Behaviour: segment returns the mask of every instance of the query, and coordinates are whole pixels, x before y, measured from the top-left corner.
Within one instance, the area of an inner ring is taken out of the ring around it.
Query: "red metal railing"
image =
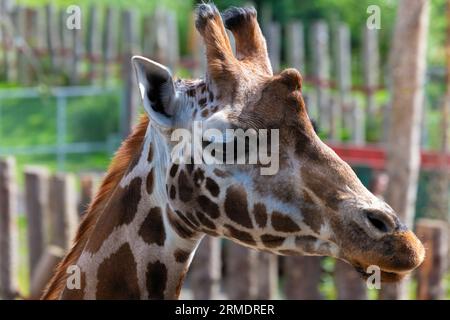
[[[385,168],[386,162],[386,153],[385,149],[379,146],[368,145],[364,146],[342,145],[328,145],[345,161],[352,165],[361,165],[377,169],[381,169]],[[445,165],[450,169],[450,155],[446,155],[445,160],[441,153],[422,150],[421,155],[421,168],[424,170],[434,170],[441,168]]]

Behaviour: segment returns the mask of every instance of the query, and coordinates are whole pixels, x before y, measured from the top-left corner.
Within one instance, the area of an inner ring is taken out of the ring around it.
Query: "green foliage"
[[[319,291],[324,298],[328,300],[335,300],[337,297],[337,293],[333,277],[334,268],[336,263],[336,259],[329,257],[324,257],[321,261],[322,271],[323,269],[323,274],[321,280],[319,284]]]
[[[69,100],[67,116],[70,120],[68,123],[68,142],[93,141],[105,141],[109,138],[111,134],[119,132],[119,110],[120,102],[117,96],[109,95],[101,96],[94,99],[90,97],[80,98],[73,98]]]
[[[0,134],[2,147],[15,146],[24,146],[55,143],[56,139],[56,114],[55,112],[56,104],[54,99],[42,97],[41,99],[18,99],[2,100],[2,104],[0,110]]]
[[[57,140],[56,111],[56,100],[44,95],[39,99],[10,99],[1,101],[0,110],[0,147],[6,147],[45,145],[55,145]],[[109,94],[101,96],[78,98],[70,98],[67,103],[67,142],[106,142],[117,137],[119,130],[119,116],[120,96],[115,94]],[[86,170],[94,170],[105,171],[111,157],[111,152],[101,152],[85,154],[66,154],[65,170],[75,172]],[[31,163],[45,166],[55,171],[57,167],[56,155],[16,155],[18,166],[18,176],[21,180],[24,166]],[[112,144],[111,149],[116,148]]]
[[[429,31],[428,54],[428,59],[430,66],[437,65],[443,65],[445,62],[445,45],[447,21],[446,20],[446,0],[434,0],[430,2],[430,20]]]
[[[2,104],[0,108],[0,128],[1,146],[5,147],[10,146],[21,146],[44,145],[55,144],[57,138],[56,117],[56,102],[54,98],[44,96],[38,99],[18,99],[2,100]],[[114,95],[105,95],[101,96],[69,99],[67,106],[67,132],[68,130],[67,142],[79,142],[104,141],[108,139],[110,135],[118,133],[119,129],[119,112],[118,107],[120,104],[119,97]]]

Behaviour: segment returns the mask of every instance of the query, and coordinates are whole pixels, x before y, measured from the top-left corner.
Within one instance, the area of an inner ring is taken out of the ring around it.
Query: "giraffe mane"
[[[90,203],[78,228],[74,241],[70,250],[56,268],[56,270],[43,293],[41,299],[47,300],[58,299],[65,286],[68,275],[66,271],[69,265],[75,265],[84,248],[105,205],[121,180],[135,154],[140,150],[149,122],[149,118],[144,113],[141,117],[138,125],[134,128],[132,133],[123,141],[120,147],[117,151],[111,163],[98,191],[93,199]]]

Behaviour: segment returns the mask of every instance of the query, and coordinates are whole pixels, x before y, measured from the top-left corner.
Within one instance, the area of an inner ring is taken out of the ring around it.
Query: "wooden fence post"
[[[42,76],[42,68],[40,60],[43,53],[43,49],[45,48],[44,40],[45,34],[44,29],[43,8],[27,8],[26,20],[27,37],[26,35],[27,49],[27,74],[28,72],[27,78],[28,84],[35,84],[39,81]]]
[[[358,145],[364,145],[366,141],[366,127],[365,114],[361,107],[356,98],[352,98],[351,101],[351,107],[350,111],[352,116],[352,127],[351,125],[352,131],[352,140],[353,144]]]
[[[14,82],[18,81],[18,68],[17,53],[17,49],[16,32],[18,24],[18,12],[17,7],[11,7],[9,11],[6,14],[6,19],[3,19],[7,26],[6,31],[8,40],[8,44],[9,46],[7,50],[8,60],[9,65],[7,67],[7,80],[10,82]]]
[[[190,13],[189,27],[188,44],[188,48],[192,61],[193,66],[192,70],[193,76],[197,78],[204,77],[206,70],[206,49],[203,40],[197,31],[195,27],[195,12]]]
[[[339,142],[340,138],[340,134],[341,122],[340,123],[341,117],[341,106],[339,102],[339,98],[335,95],[330,95],[330,123],[329,140],[333,142]]]
[[[314,92],[308,91],[310,92],[304,92],[303,95],[304,100],[307,111],[310,118],[316,123],[317,123],[318,113],[318,108],[316,98],[316,96]]]
[[[317,102],[319,113],[319,128],[328,135],[330,130],[330,111],[328,91],[329,91],[329,76],[330,72],[329,61],[329,36],[327,24],[323,21],[318,21],[313,24],[312,29],[311,45],[313,65],[313,82],[316,87]]]
[[[98,177],[93,174],[85,174],[80,177],[80,182],[81,190],[78,205],[78,211],[80,218],[84,214],[94,196],[97,189],[98,183]]]
[[[370,29],[365,26],[363,29],[363,67],[364,89],[366,97],[367,113],[368,119],[372,119],[376,112],[376,107],[375,94],[378,88],[379,84],[379,57],[378,34],[378,29]]]
[[[44,7],[40,7],[34,9],[32,25],[32,33],[33,31],[32,40],[33,38],[32,46],[32,50],[34,54],[39,61],[46,53],[46,47],[47,49],[46,40],[46,34],[45,29],[46,31],[45,9]],[[36,75],[37,78],[40,75]]]
[[[167,37],[167,25],[165,22],[165,10],[160,7],[157,7],[154,12],[152,18],[151,26],[154,31],[154,34],[151,40],[153,40],[152,45],[153,46],[152,50],[154,55],[154,59],[166,65],[168,56],[167,58],[169,40]]]
[[[305,256],[285,256],[283,265],[285,277],[285,285],[284,290],[286,299],[301,300],[319,300],[323,298],[319,290],[319,284],[322,273],[321,262],[321,257]]]
[[[237,300],[246,299],[256,299],[258,288],[258,273],[254,271],[257,270],[258,256],[258,251],[251,249],[227,240],[226,262],[227,264],[226,291],[228,298]]]
[[[169,10],[166,14],[167,36],[168,39],[170,39],[170,44],[168,47],[168,65],[174,72],[178,66],[179,62],[179,37],[177,23],[177,18],[175,12]]]
[[[28,251],[29,261],[29,276],[32,280],[35,269],[43,253],[45,244],[47,239],[44,238],[44,222],[48,217],[49,211],[48,203],[49,199],[48,192],[48,172],[45,168],[31,167],[27,167],[25,170],[25,203],[27,222]]]
[[[269,57],[272,67],[274,73],[280,72],[281,58],[281,27],[279,23],[275,22],[271,22],[266,28],[267,29],[266,33],[267,45],[268,49]]]
[[[60,46],[59,49],[59,56],[61,69],[68,75],[69,71],[71,68],[71,62],[69,53],[71,49],[71,35],[69,30],[66,25],[66,11],[64,7],[58,11],[58,29],[59,27],[58,33]]]
[[[131,61],[132,56],[137,52],[137,37],[135,19],[136,13],[131,10],[125,10],[122,12],[123,34],[123,48],[122,75],[124,82],[125,89],[124,92],[123,110],[125,114],[124,119],[125,121],[122,127],[123,131],[123,136],[128,136],[132,129],[137,118],[138,101],[137,100],[138,96],[136,80]]]
[[[68,52],[67,61],[69,61],[70,65],[69,81],[71,85],[76,85],[80,83],[81,77],[81,63],[85,51],[84,46],[84,42],[82,41],[83,22],[83,18],[81,21],[81,27],[82,29],[78,29],[74,28],[67,31],[67,35],[70,46]]]
[[[306,69],[305,62],[305,52],[304,33],[304,29],[303,24],[299,21],[295,21],[288,24],[286,32],[287,32],[287,59],[289,67],[297,68],[303,75]]]
[[[156,59],[154,58],[155,52],[155,47],[156,35],[153,31],[153,26],[155,22],[154,15],[145,15],[143,19],[143,30],[142,49],[143,55],[152,59]]]
[[[117,56],[117,32],[114,32],[114,30],[118,30],[117,25],[113,22],[117,21],[117,11],[111,7],[107,7],[105,15],[103,29],[103,76],[103,83],[107,83],[109,78],[112,74],[113,64],[116,60]]]
[[[393,91],[391,96],[392,106],[390,118],[391,124],[387,141],[387,154],[386,169],[390,178],[386,194],[386,202],[395,210],[399,217],[407,226],[411,227],[414,220],[418,178],[420,169],[420,136],[421,128],[420,121],[422,113],[424,93],[424,82],[426,74],[426,52],[428,35],[429,9],[430,5],[429,1],[419,0],[400,0],[397,11],[396,22],[390,55]],[[404,298],[407,292],[406,281],[402,281],[398,284],[391,286],[387,284],[382,287],[380,294],[381,299],[397,299]],[[414,24],[414,28],[409,27]]]
[[[0,64],[0,74],[4,75],[7,80],[8,75],[9,57],[8,52],[11,46],[11,38],[8,34],[7,25],[6,27],[7,19],[7,14],[9,9],[7,0],[0,0],[0,19],[4,22],[0,24],[0,35],[2,54],[2,60]]]
[[[17,206],[16,202],[17,198],[17,188],[15,178],[16,163],[13,158],[9,157],[4,159],[0,159],[0,298],[5,299],[14,299],[17,295],[17,226],[16,215]]]
[[[262,2],[258,9],[258,19],[261,23],[261,28],[264,35],[268,32],[268,27],[272,20],[273,16],[273,12],[272,3],[268,2]]]
[[[444,280],[447,267],[448,241],[448,223],[442,220],[425,219],[421,219],[417,222],[416,229],[417,235],[427,249],[424,261],[417,271],[417,278],[418,282],[417,293],[417,299],[424,300],[430,300],[445,299]]]
[[[50,244],[57,246],[65,250],[68,249],[75,234],[78,223],[78,220],[74,179],[73,175],[60,173],[51,177],[50,182],[49,200],[50,206]]]
[[[56,266],[61,260],[64,256],[65,251],[59,247],[53,245],[49,245],[46,249],[38,263],[35,269],[34,275],[30,282],[30,292],[29,299],[39,299],[52,276]]]
[[[27,15],[27,9],[22,6],[16,6],[17,13],[15,29],[16,34],[17,56],[17,74],[18,82],[22,84],[29,84],[29,77],[30,73],[27,69],[28,64],[27,59],[25,52],[26,43],[29,38],[29,34],[27,28],[29,21]]]
[[[89,67],[88,78],[90,83],[94,83],[99,77],[100,62],[101,54],[101,33],[99,11],[97,5],[92,5],[89,9],[89,13],[87,30],[86,49],[87,56],[89,63]]]
[[[345,262],[338,260],[336,260],[334,272],[334,279],[337,291],[337,298],[340,300],[367,300],[367,287],[365,282],[352,266]]]
[[[351,127],[352,117],[350,102],[352,85],[351,50],[350,28],[345,24],[340,24],[336,30],[334,45],[334,52],[336,73],[337,87],[339,94],[338,116],[337,123],[342,124],[347,128]],[[338,130],[342,126],[338,125]]]
[[[206,235],[200,244],[193,259],[190,270],[190,282],[192,290],[193,298],[197,300],[207,300],[218,299],[220,290],[221,268],[222,264],[221,257],[222,248],[221,247],[221,239],[219,238],[213,237]]]
[[[274,254],[270,253],[262,252],[258,252],[258,263],[257,267],[258,275],[258,287],[256,299],[267,300],[272,300],[276,298],[278,294],[278,283],[279,279],[278,274],[278,256]]]
[[[54,71],[58,66],[59,62],[58,55],[58,48],[60,47],[58,39],[58,25],[56,19],[55,8],[53,4],[48,4],[45,6],[46,36],[47,52],[49,56],[51,65]]]

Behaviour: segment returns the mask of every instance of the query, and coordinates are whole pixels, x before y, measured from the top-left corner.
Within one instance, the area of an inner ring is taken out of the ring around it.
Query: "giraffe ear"
[[[148,59],[140,56],[134,56],[132,60],[136,73],[140,93],[144,107],[151,120],[156,121],[159,125],[166,126],[170,126],[175,109],[177,96],[171,73],[167,67]]]

